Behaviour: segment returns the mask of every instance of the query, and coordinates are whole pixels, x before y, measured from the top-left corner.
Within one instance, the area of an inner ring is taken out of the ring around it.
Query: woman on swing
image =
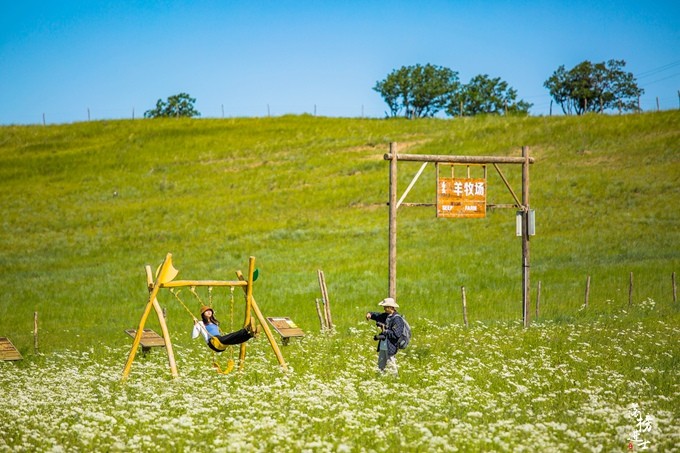
[[[192,339],[198,338],[199,334],[203,336],[208,346],[216,352],[222,352],[230,345],[241,344],[256,336],[257,332],[255,326],[252,316],[248,325],[238,331],[223,335],[219,328],[219,322],[214,316],[213,308],[203,305],[200,310],[202,321],[194,320],[194,325],[192,333]]]

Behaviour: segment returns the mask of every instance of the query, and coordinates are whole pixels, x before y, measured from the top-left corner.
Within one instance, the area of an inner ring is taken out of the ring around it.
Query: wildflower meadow
[[[403,451],[620,451],[679,451],[680,368],[677,363],[680,328],[660,317],[658,313],[639,310],[563,324],[549,321],[523,329],[520,322],[440,326],[423,319],[414,326],[414,343],[398,354],[399,374],[396,378],[375,372],[374,328],[361,321],[332,335],[312,334],[283,348],[291,369],[281,371],[264,337],[253,340],[244,371],[222,375],[215,373],[204,345],[193,344],[176,350],[180,377],[171,379],[165,354],[155,350],[136,361],[129,379],[121,383],[121,365],[128,351],[101,346],[87,351],[52,354],[24,364],[0,363],[0,386],[4,395],[0,402],[0,451],[206,451],[231,452],[254,451],[322,451],[375,452],[397,449]]]

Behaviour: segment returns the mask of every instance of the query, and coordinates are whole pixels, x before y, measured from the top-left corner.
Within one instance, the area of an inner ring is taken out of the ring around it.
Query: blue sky
[[[92,1],[70,1],[0,0],[0,124],[43,123],[66,123],[92,119],[139,118],[159,100],[184,91],[196,99],[196,107],[203,117],[231,117],[313,113],[326,116],[383,117],[387,107],[372,87],[399,66],[430,63],[457,71],[463,84],[479,73],[501,78],[518,91],[518,97],[534,104],[531,114],[549,114],[550,98],[542,83],[562,64],[568,69],[585,60],[596,62],[622,58],[645,92],[641,100],[643,110],[655,110],[657,96],[661,109],[674,109],[680,106],[680,1],[461,1],[254,1]],[[553,114],[561,112],[555,104]]]

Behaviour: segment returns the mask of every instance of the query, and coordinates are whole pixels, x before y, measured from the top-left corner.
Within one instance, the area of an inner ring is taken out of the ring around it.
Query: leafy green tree
[[[624,71],[625,60],[611,60],[594,64],[586,60],[567,71],[562,64],[549,79],[544,82],[544,87],[548,88],[553,99],[561,106],[563,113],[581,115],[588,112],[596,112],[600,113],[610,109],[616,109],[620,111],[633,111],[638,110],[637,99],[645,91],[638,87],[635,78],[632,73]]]
[[[200,113],[194,108],[195,98],[191,98],[186,92],[167,97],[167,102],[158,99],[155,108],[144,113],[144,118],[175,117],[193,117],[200,116]]]
[[[451,95],[445,111],[452,116],[471,116],[479,114],[503,114],[514,113],[527,114],[529,109],[533,105],[522,100],[517,101],[517,92],[498,77],[492,78],[485,74],[473,77],[469,83]]]
[[[430,117],[434,115],[445,106],[450,94],[459,88],[458,73],[448,68],[428,64],[424,66],[418,65],[412,66],[404,66],[391,72],[384,80],[377,82],[373,89],[381,95],[387,104],[390,111],[388,115],[394,117],[402,115],[408,118]]]

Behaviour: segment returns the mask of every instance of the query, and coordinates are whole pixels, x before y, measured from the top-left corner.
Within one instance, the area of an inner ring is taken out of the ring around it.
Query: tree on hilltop
[[[527,114],[532,104],[521,100],[517,101],[517,91],[510,87],[507,82],[501,80],[500,77],[492,78],[485,74],[481,74],[472,78],[468,84],[462,86],[460,90],[451,94],[445,111],[452,116],[473,116],[479,114],[505,114],[514,113]]]
[[[460,83],[458,73],[448,68],[429,64],[425,65],[404,66],[391,72],[384,80],[378,81],[373,89],[381,95],[389,107],[389,117],[403,116],[408,118],[431,117],[444,108],[446,113],[453,116],[482,114],[527,113],[532,104],[521,100],[517,101],[517,92],[499,78],[491,78],[487,75],[477,75],[466,86]]]
[[[167,97],[167,102],[160,100],[159,98],[154,109],[148,110],[144,113],[144,118],[177,117],[193,117],[200,116],[200,113],[194,108],[195,98],[191,98],[188,93],[179,93],[179,94]]]
[[[373,89],[380,94],[388,105],[390,111],[389,116],[395,117],[402,115],[407,118],[431,117],[444,107],[451,92],[456,91],[459,87],[458,73],[448,68],[428,64],[424,66],[418,64],[414,66],[404,66],[391,72],[384,80],[377,82]]]
[[[616,109],[620,111],[638,111],[637,98],[645,91],[638,87],[635,78],[631,72],[624,72],[625,60],[611,60],[594,64],[587,60],[567,71],[562,64],[549,79],[544,82],[544,87],[548,88],[552,97],[561,107],[564,114],[572,114],[581,115],[588,112],[595,112],[600,113],[609,109]]]

